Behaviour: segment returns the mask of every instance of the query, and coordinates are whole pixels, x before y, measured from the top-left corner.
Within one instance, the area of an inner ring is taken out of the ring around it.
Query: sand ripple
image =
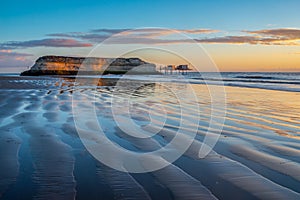
[[[186,88],[182,84],[164,83],[166,87],[149,84],[133,94],[132,120],[143,129],[152,132],[160,128],[163,116],[167,113],[164,127],[155,136],[147,138],[136,138],[121,130],[113,120],[111,109],[110,111],[113,86],[96,88],[84,86],[75,89],[73,81],[56,78],[42,78],[4,78],[0,80],[0,194],[3,199],[17,199],[25,192],[19,189],[26,185],[29,195],[23,198],[48,199],[88,199],[89,190],[93,192],[89,199],[109,198],[124,199],[159,199],[158,191],[162,192],[165,199],[231,199],[235,198],[246,199],[300,199],[300,147],[299,143],[300,135],[299,93],[230,87],[226,87],[228,108],[223,131],[217,144],[207,157],[199,158],[198,153],[203,143],[208,127],[211,112],[209,95],[206,87],[202,85],[193,85],[198,98],[197,102],[187,96],[185,100],[186,117],[190,119],[189,125],[183,129],[182,140],[189,140],[189,133],[196,129],[198,134],[190,147],[176,162],[158,171],[141,174],[132,174],[119,172],[101,164],[86,151],[78,136],[72,113],[72,97],[76,106],[82,107],[82,124],[85,128],[86,134],[85,140],[101,143],[95,139],[97,135],[97,126],[101,124],[106,135],[116,144],[131,151],[142,153],[154,151],[169,143],[175,136],[180,124],[180,109],[172,92],[167,87],[178,88],[180,94],[184,94]],[[167,162],[162,157],[154,157],[136,162],[146,169],[152,165]],[[201,120],[198,126],[194,121],[196,102],[201,108]],[[88,110],[94,105],[99,124],[92,120]],[[165,112],[159,109],[149,114],[148,106],[155,104],[161,105]],[[128,89],[120,92],[120,97],[129,96]],[[217,130],[211,129],[211,135],[217,138]],[[31,162],[32,168],[21,168]],[[25,172],[27,179],[22,180]],[[21,154],[29,157],[20,158]],[[87,133],[93,133],[94,138]],[[90,105],[85,102],[94,103]]]

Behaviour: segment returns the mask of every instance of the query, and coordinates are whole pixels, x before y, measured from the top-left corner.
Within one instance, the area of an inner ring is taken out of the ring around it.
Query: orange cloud
[[[300,39],[300,29],[290,28],[281,28],[279,29],[267,29],[255,31],[244,31],[244,32],[252,34],[255,34],[264,35],[276,37],[288,39]]]

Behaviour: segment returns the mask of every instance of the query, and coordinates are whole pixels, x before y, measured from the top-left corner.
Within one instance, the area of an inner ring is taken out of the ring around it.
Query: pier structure
[[[173,65],[159,66],[161,67],[159,69],[160,73],[167,75],[180,74],[187,74],[187,71],[190,70],[192,70],[188,67],[189,66],[185,64],[183,65],[179,65],[177,66]]]

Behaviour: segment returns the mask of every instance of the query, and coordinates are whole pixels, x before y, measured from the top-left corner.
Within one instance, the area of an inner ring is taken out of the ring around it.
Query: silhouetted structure
[[[179,66],[172,65],[169,65],[165,66],[160,66],[160,72],[165,74],[169,74],[171,75],[177,73],[177,74],[181,73],[182,74],[186,74],[188,70],[192,70],[187,66],[189,65],[177,65]]]
[[[188,65],[179,65],[174,69],[177,70],[179,73],[186,74],[188,70],[190,70],[188,67]]]

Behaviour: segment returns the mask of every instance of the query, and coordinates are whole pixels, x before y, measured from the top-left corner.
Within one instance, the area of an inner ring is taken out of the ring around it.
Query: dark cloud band
[[[36,47],[89,47],[93,45],[90,43],[81,42],[74,39],[56,39],[51,38],[49,39],[34,40],[24,41],[12,41],[4,43],[1,43],[0,46],[1,49],[15,49],[19,48]]]

